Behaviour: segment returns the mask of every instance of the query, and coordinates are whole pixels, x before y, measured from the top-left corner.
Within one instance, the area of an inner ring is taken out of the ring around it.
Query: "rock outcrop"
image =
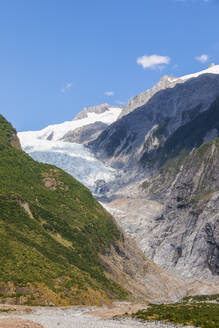
[[[77,129],[68,131],[61,139],[62,141],[67,142],[83,144],[87,144],[89,142],[94,140],[105,130],[108,125],[102,122],[98,121],[97,122],[83,126],[84,127],[75,128]]]

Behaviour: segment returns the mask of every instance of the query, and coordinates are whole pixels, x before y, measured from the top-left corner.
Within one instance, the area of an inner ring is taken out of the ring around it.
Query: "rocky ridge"
[[[209,67],[209,68],[200,72],[183,76],[178,78],[172,77],[167,75],[163,76],[159,82],[153,87],[150,89],[148,89],[132,98],[123,109],[119,117],[120,118],[128,114],[137,108],[142,106],[148,102],[157,92],[168,88],[172,88],[178,83],[182,83],[192,78],[198,77],[199,76],[203,74],[219,74],[219,66],[212,63]]]
[[[167,139],[179,128],[195,118],[199,114],[207,110],[218,95],[219,87],[219,75],[211,74],[205,74],[196,78],[192,78],[185,82],[176,84],[175,87],[166,89],[158,92],[144,105],[136,109],[127,115],[116,121],[103,131],[96,140],[90,143],[90,149],[95,152],[97,157],[115,167],[122,167],[123,170],[131,166],[136,166],[145,154],[151,155],[151,152],[162,146]]]
[[[171,88],[175,86],[175,84],[179,82],[180,80],[164,75],[161,79],[155,86],[141,93],[130,99],[126,106],[123,109],[119,117],[120,118],[128,114],[137,108],[147,103],[157,92],[167,88]]]
[[[120,169],[121,176],[115,185],[110,185],[112,192],[105,195],[102,199],[104,205],[115,217],[128,234],[135,238],[139,246],[149,258],[169,272],[188,280],[201,279],[218,283],[219,254],[218,249],[218,231],[219,223],[217,215],[218,207],[218,162],[219,110],[219,85],[218,66],[213,66],[202,74],[196,74],[180,78],[184,83],[177,83],[174,87],[159,91],[143,105],[109,126],[90,146],[100,159]],[[213,73],[208,72],[213,69]]]

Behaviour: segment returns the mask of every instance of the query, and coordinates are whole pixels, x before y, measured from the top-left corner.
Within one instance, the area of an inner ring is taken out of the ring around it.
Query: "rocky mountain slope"
[[[130,99],[126,106],[123,109],[119,117],[120,118],[128,114],[137,108],[147,103],[157,92],[165,89],[174,87],[178,81],[179,83],[180,81],[180,80],[170,77],[166,75],[161,78],[161,79],[155,86],[137,95]]]
[[[218,231],[219,223],[217,214],[218,204],[218,162],[219,110],[219,74],[209,74],[209,70],[219,71],[218,66],[214,66],[205,72],[182,78],[183,83],[178,83],[173,87],[157,92],[146,104],[124,116],[106,129],[90,146],[99,158],[112,165],[120,168],[121,176],[118,183],[111,186],[112,194],[108,193],[108,200],[103,198],[106,208],[111,211],[123,228],[136,239],[137,243],[146,255],[168,271],[186,279],[204,279],[210,281],[219,281],[219,275]]]
[[[219,218],[218,214],[219,204],[219,162],[219,139],[217,138],[212,141],[192,150],[181,162],[179,169],[175,167],[175,162],[163,167],[157,174],[147,180],[138,187],[138,193],[132,193],[133,187],[128,190],[120,191],[120,197],[112,201],[105,203],[106,208],[111,212],[126,232],[136,240],[139,246],[150,259],[169,272],[187,280],[199,279],[209,281],[219,282],[218,272],[219,256]]]
[[[217,138],[212,141],[192,150],[183,162],[173,181],[174,173],[171,180],[170,173],[164,170],[157,180],[152,182],[152,187],[154,193],[159,194],[159,188],[164,188],[168,196],[160,216],[157,216],[147,232],[149,235],[153,234],[153,239],[146,236],[146,230],[144,241],[142,245],[146,254],[158,264],[169,271],[185,278],[199,278],[208,280],[219,281],[219,139]],[[164,187],[162,179],[168,180],[168,176],[172,183],[168,191],[168,184]],[[219,106],[217,110],[219,114]]]
[[[106,129],[101,134],[96,140],[90,143],[91,149],[95,152],[98,157],[116,167],[122,167],[123,170],[131,166],[135,165],[148,156],[150,157],[157,149],[162,147],[165,141],[178,129],[193,119],[199,114],[207,110],[218,95],[219,91],[219,74],[203,74],[195,78],[192,78],[183,83],[177,83],[175,87],[166,89],[158,92],[144,105],[136,109],[127,115],[118,120],[112,124]],[[150,164],[149,160],[146,161]]]
[[[138,249],[134,241],[130,240],[118,227],[113,219],[92,196],[90,191],[65,172],[53,166],[36,162],[28,155],[22,151],[14,129],[1,115],[0,118],[0,225],[0,301],[7,303],[46,305],[89,304],[98,304],[116,299],[128,299],[132,298],[141,299],[173,299],[185,294],[187,289],[184,282],[169,275],[152,262],[144,257],[143,253]]]
[[[163,76],[159,82],[152,88],[145,91],[137,95],[131,99],[123,109],[119,117],[120,118],[126,115],[137,108],[144,105],[145,104],[159,91],[169,88],[173,88],[177,83],[182,83],[192,78],[198,77],[199,76],[203,74],[219,74],[219,66],[214,64],[211,64],[209,68],[205,70],[192,74],[191,74],[177,78],[168,76],[167,75]]]

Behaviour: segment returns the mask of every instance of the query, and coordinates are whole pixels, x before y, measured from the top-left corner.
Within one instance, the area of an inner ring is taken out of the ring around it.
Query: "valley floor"
[[[100,309],[94,308],[86,308],[73,307],[69,308],[35,308],[32,313],[20,314],[15,315],[14,313],[0,315],[0,328],[7,328],[11,327],[18,328],[22,328],[26,327],[31,328],[37,328],[41,325],[45,328],[53,328],[57,327],[62,328],[131,328],[135,327],[162,328],[179,328],[183,326],[177,325],[177,326],[169,324],[159,323],[158,322],[144,323],[131,319],[103,319],[106,315],[107,311],[103,309],[103,313],[102,318],[95,315],[89,315],[88,312],[91,313],[101,315]],[[22,325],[21,319],[25,320]],[[9,324],[11,319],[11,325]],[[39,326],[35,324],[40,324]],[[29,322],[33,322],[32,324]]]

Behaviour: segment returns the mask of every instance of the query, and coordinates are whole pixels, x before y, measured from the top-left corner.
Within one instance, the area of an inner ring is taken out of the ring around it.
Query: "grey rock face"
[[[106,129],[107,125],[102,122],[95,122],[95,123],[87,125],[84,126],[76,129],[65,134],[61,140],[62,141],[76,143],[85,144],[89,142],[90,141],[94,140]]]
[[[208,280],[218,280],[219,272],[219,168],[219,147],[218,138],[212,142],[191,153],[186,160],[171,188],[169,196],[165,204],[165,208],[162,214],[162,220],[155,219],[154,223],[150,228],[150,232],[153,236],[153,241],[151,237],[145,242],[144,247],[145,252],[157,263],[170,271],[187,278],[189,277],[204,278]]]

